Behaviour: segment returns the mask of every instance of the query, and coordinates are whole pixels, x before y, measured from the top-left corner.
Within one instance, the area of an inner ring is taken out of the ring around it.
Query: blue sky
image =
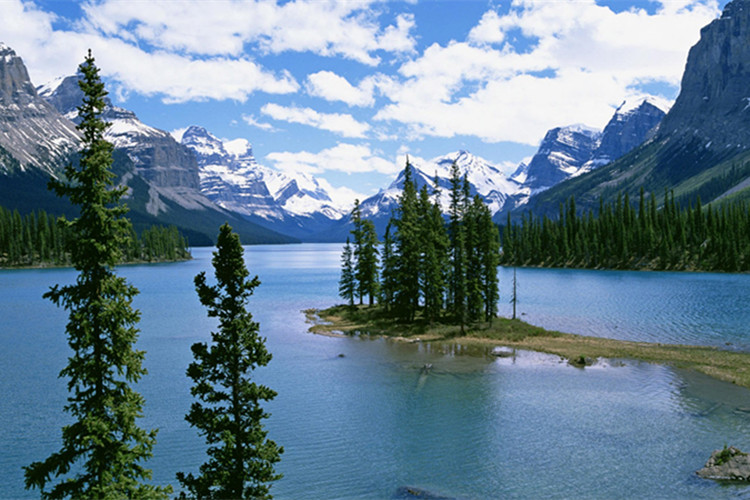
[[[339,197],[367,196],[386,186],[403,166],[404,155],[426,159],[464,148],[509,171],[534,152],[547,129],[577,123],[602,129],[619,104],[653,94],[668,103],[676,97],[688,50],[698,40],[700,28],[718,16],[726,1],[700,0],[631,1],[617,0],[414,1],[386,2],[372,0],[218,1],[135,1],[113,0],[85,2],[0,0],[0,39],[22,56],[36,85],[73,72],[91,47],[115,103],[133,110],[146,124],[169,131],[200,124],[222,139],[249,139],[259,163],[282,170],[307,172],[327,181]]]

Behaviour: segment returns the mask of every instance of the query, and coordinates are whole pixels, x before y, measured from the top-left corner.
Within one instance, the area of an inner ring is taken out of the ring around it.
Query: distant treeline
[[[0,206],[0,267],[19,267],[45,265],[65,266],[70,264],[70,257],[65,244],[68,237],[69,230],[58,224],[55,216],[51,216],[42,209],[22,216],[17,210],[11,211]],[[143,231],[139,237],[131,225],[129,237],[122,247],[122,263],[140,262],[171,261],[189,259],[190,255],[185,239],[174,226],[167,227],[153,226]]]
[[[606,204],[600,200],[598,212],[577,213],[574,197],[560,205],[559,218],[553,219],[525,214],[519,224],[512,224],[509,217],[503,236],[502,263],[506,265],[626,269],[695,270],[736,272],[750,270],[750,211],[746,202],[703,207],[699,197],[693,206],[683,207],[676,203],[673,194],[665,192],[662,207],[657,209],[656,198],[653,194],[645,197],[642,189],[636,209],[627,195],[618,197],[616,202]]]

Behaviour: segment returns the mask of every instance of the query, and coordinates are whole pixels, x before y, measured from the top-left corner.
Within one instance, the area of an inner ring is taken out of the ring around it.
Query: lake
[[[262,282],[249,304],[274,357],[269,366],[256,371],[255,376],[280,394],[267,407],[273,416],[265,421],[271,437],[286,449],[277,470],[285,475],[271,490],[276,498],[394,498],[400,487],[409,485],[454,498],[734,498],[750,496],[749,487],[720,485],[696,477],[693,472],[702,466],[712,450],[729,443],[750,450],[750,391],[694,373],[639,362],[605,362],[583,369],[572,368],[555,357],[521,351],[514,360],[462,355],[424,346],[358,338],[332,338],[309,334],[302,309],[336,304],[341,244],[305,244],[301,245],[245,247],[247,266]],[[563,331],[632,340],[703,344],[750,350],[750,275],[527,269],[518,269],[519,314],[528,322]],[[0,353],[0,410],[5,422],[0,433],[0,498],[37,498],[39,492],[24,490],[22,467],[59,449],[61,427],[68,419],[62,411],[67,396],[65,381],[57,378],[70,352],[64,335],[67,313],[40,297],[51,285],[75,280],[74,270],[0,270],[0,306],[2,349]],[[119,271],[141,290],[134,304],[142,312],[138,348],[145,350],[148,374],[137,387],[147,400],[141,427],[160,429],[150,466],[156,483],[176,485],[175,472],[193,472],[204,461],[203,442],[183,419],[192,401],[185,371],[191,359],[191,343],[208,340],[214,324],[198,301],[192,279],[199,271],[211,271],[209,248],[195,248],[192,262],[121,267]],[[501,314],[508,316],[512,270],[500,268]],[[428,376],[419,370],[426,362],[434,365]]]

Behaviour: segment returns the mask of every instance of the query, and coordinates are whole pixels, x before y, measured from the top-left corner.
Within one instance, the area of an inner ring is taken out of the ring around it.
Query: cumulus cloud
[[[296,152],[275,152],[267,155],[266,159],[273,164],[276,169],[289,172],[301,172],[311,174],[321,174],[327,171],[338,171],[346,173],[369,173],[373,172],[390,175],[399,171],[399,167],[394,163],[381,157],[367,145],[357,145],[345,143],[340,143],[333,147],[322,150],[316,153],[306,151]]]
[[[416,42],[410,33],[414,25],[413,17],[406,15],[398,16],[394,25],[381,27],[375,10],[370,8],[373,1],[298,0],[281,4],[267,0],[217,0],[209,2],[125,2],[118,0],[106,0],[102,2],[85,4],[86,24],[92,29],[107,35],[131,41],[141,40],[159,49],[214,56],[227,55],[237,56],[243,52],[245,44],[252,44],[262,51],[276,54],[287,51],[310,52],[324,56],[340,56],[370,65],[377,65],[380,59],[372,53],[379,50],[396,53],[412,51]]]
[[[261,112],[276,120],[306,125],[338,134],[345,137],[358,138],[364,138],[366,133],[370,128],[368,124],[356,121],[350,114],[330,113],[322,113],[312,109],[292,106],[290,107],[282,106],[274,103],[270,103],[265,105],[261,108]]]
[[[322,98],[328,101],[338,101],[343,102],[350,106],[371,106],[375,103],[374,92],[379,81],[386,77],[377,75],[365,79],[356,87],[350,83],[347,79],[337,74],[330,71],[320,71],[307,76],[306,89],[309,95]]]
[[[452,137],[456,135],[477,136],[488,142],[511,141],[535,145],[548,128],[579,122],[602,127],[622,100],[642,96],[641,84],[660,83],[677,89],[689,49],[699,38],[699,29],[719,14],[715,1],[680,0],[678,7],[666,0],[654,15],[639,9],[616,12],[591,0],[564,1],[524,0],[516,2],[504,16],[493,10],[484,14],[465,41],[452,41],[444,45],[433,44],[417,57],[399,67],[400,80],[393,79],[383,93],[392,101],[376,113],[375,120],[405,123],[413,133],[423,136]]]

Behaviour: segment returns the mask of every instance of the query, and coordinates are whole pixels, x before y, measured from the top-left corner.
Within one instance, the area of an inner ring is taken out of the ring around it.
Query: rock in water
[[[728,448],[726,446],[721,450],[715,450],[703,468],[695,473],[702,478],[724,481],[750,481],[750,456],[747,454],[732,446]]]

